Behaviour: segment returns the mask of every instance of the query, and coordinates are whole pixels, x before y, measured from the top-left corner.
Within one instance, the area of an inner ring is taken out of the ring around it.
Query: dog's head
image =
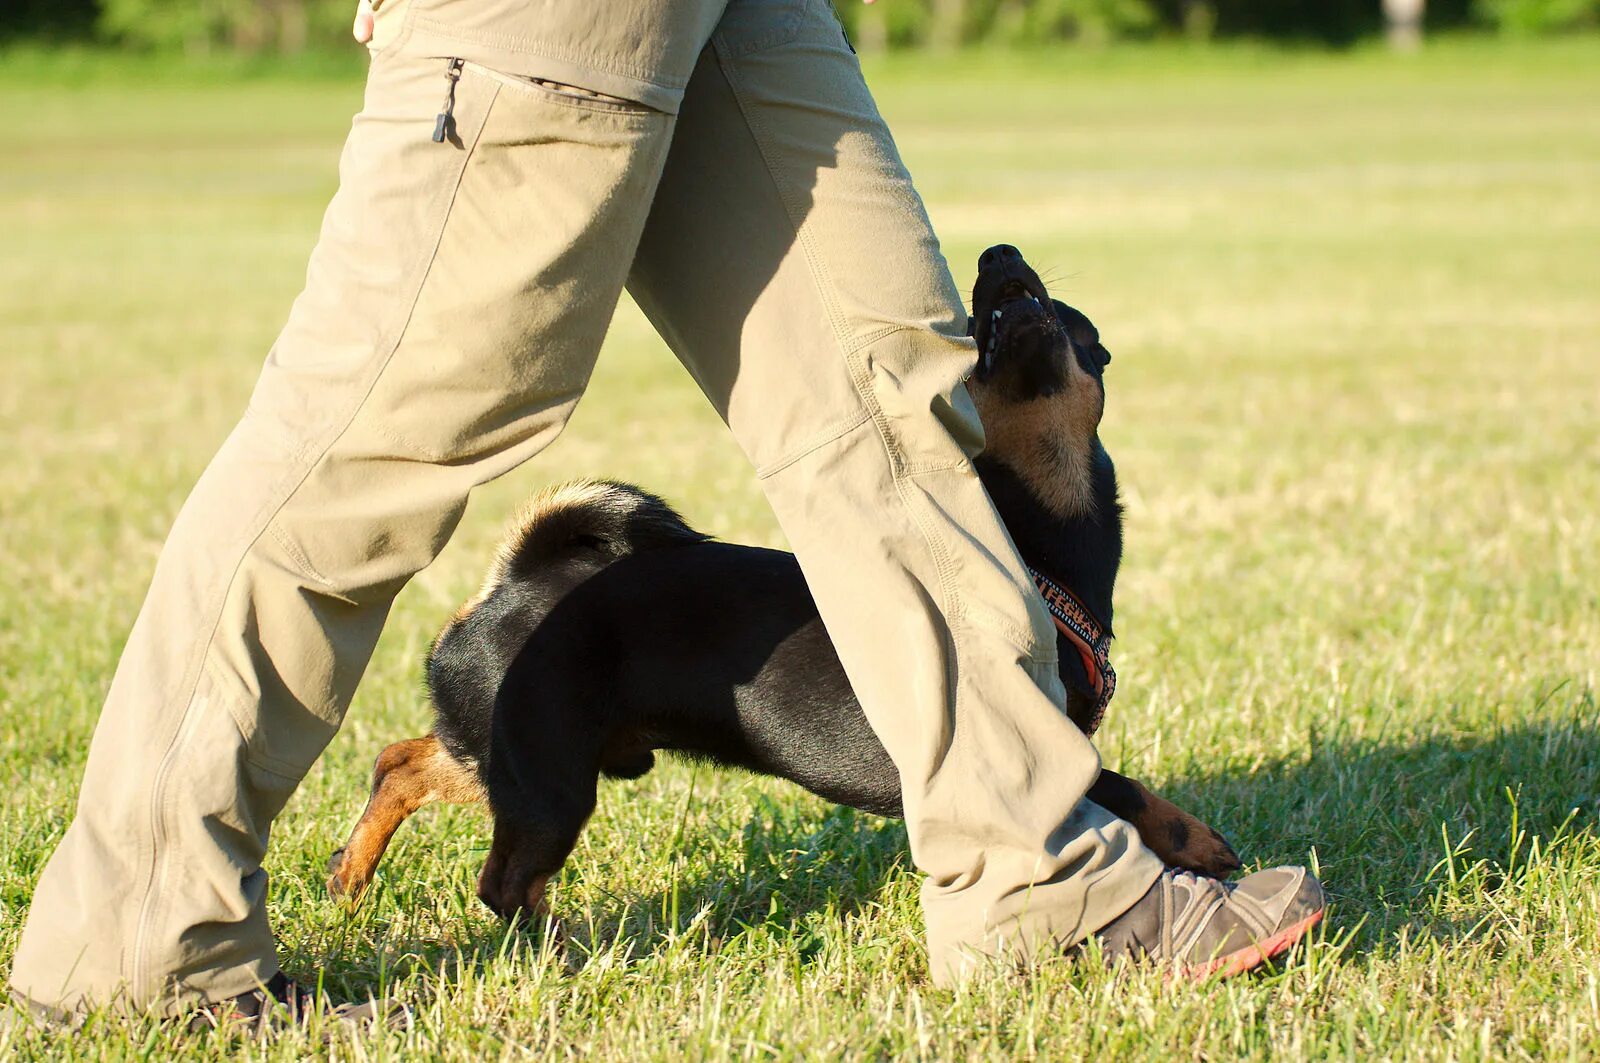
[[[987,436],[986,455],[1012,469],[1053,513],[1063,518],[1085,515],[1093,505],[1092,463],[1099,446],[1097,434],[1105,403],[1104,372],[1110,358],[1093,323],[1082,313],[1051,297],[1040,279],[1015,247],[999,244],[980,255],[978,276],[972,294],[972,332],[978,348],[978,361],[968,383]]]

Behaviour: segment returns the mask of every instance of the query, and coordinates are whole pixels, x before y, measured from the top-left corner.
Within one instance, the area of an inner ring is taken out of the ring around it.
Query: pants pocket
[[[640,103],[579,86],[532,76],[499,71],[479,63],[467,61],[464,68],[513,90],[534,95],[552,103],[600,112],[625,115],[659,113],[655,109]]]
[[[737,58],[786,44],[798,37],[810,0],[731,0],[719,22],[715,34],[721,52],[728,58]]]

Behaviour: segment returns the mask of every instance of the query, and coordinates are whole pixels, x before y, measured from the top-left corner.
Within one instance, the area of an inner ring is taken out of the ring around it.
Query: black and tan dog
[[[330,891],[353,897],[369,883],[396,827],[427,802],[489,802],[495,819],[494,843],[479,880],[478,895],[502,916],[543,911],[546,884],[566,860],[595,805],[599,776],[635,778],[650,770],[659,749],[786,778],[830,800],[891,817],[902,814],[898,774],[858,705],[792,554],[713,541],[691,528],[662,500],[620,483],[581,483],[554,490],[535,501],[499,554],[482,589],[444,629],[430,653],[426,675],[437,718],[431,735],[392,744],[378,757],[370,802],[346,845],[331,861]],[[1108,354],[1087,317],[1052,298],[1016,249],[1003,245],[985,252],[972,298],[979,360],[969,382],[989,442],[976,467],[1055,617],[1069,716],[1092,734],[1115,683],[1107,655],[1115,578],[1123,546],[1114,467],[1098,437]],[[1144,841],[1169,864],[1219,876],[1239,868],[1237,856],[1215,831],[1132,780],[1104,770],[1087,796],[1135,825]]]

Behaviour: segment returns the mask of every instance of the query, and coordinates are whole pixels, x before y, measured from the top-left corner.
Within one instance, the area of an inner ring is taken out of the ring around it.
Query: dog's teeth
[[[989,311],[989,343],[984,344],[984,368],[991,371],[995,366],[995,344],[1000,343],[1000,311]]]

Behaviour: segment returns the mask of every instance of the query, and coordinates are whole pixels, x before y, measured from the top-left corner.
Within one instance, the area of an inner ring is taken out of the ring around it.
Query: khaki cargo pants
[[[913,858],[922,871],[931,971],[940,982],[957,978],[977,955],[1076,941],[1129,907],[1161,869],[1131,827],[1082,799],[1098,770],[1097,752],[1063,715],[1051,626],[969,461],[983,440],[962,380],[973,357],[961,304],[923,209],[826,0],[392,0],[384,7],[363,110],[354,122],[308,280],[243,416],[180,513],[121,661],[92,744],[76,818],[42,875],[10,977],[16,991],[62,1009],[109,1001],[170,1008],[247,991],[277,972],[262,865],[271,824],[340,723],[396,592],[444,546],[473,487],[525,461],[554,439],[580,399],[625,282],[744,447],[801,562],[860,699],[901,773]],[[453,91],[453,127],[444,143],[431,140],[452,56],[467,60]]]

